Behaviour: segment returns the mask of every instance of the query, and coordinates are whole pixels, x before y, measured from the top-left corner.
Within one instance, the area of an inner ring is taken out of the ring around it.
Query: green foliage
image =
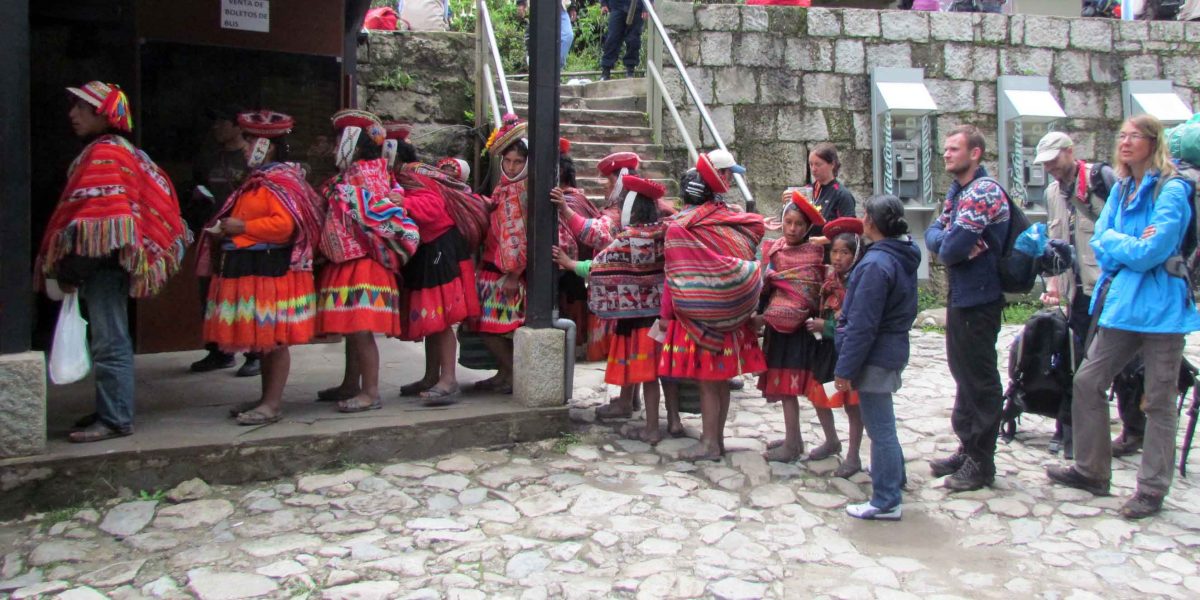
[[[943,299],[937,296],[935,292],[925,287],[918,287],[918,312],[924,311],[933,308],[939,307],[944,305]]]
[[[166,496],[166,490],[141,490],[138,494],[138,499],[144,501],[151,501],[160,502],[164,500]]]
[[[553,451],[560,454],[565,454],[570,446],[577,444],[581,442],[581,438],[577,435],[573,433],[567,433],[556,440],[552,448]]]
[[[593,71],[599,69],[599,62],[601,57],[603,36],[607,23],[607,16],[601,13],[599,3],[585,6],[577,12],[577,20],[575,24],[575,30],[576,36],[566,63],[564,71]]]
[[[398,91],[408,89],[412,82],[412,77],[408,74],[399,66],[372,82],[378,88]]]
[[[946,333],[945,327],[937,325],[924,325],[920,326],[920,331],[927,333],[934,333],[942,335]]]
[[[87,503],[65,507],[50,511],[44,514],[42,518],[42,524],[47,530],[55,524],[73,519],[76,514],[82,510],[91,507]]]
[[[1013,325],[1024,325],[1034,313],[1042,309],[1041,304],[1033,300],[1024,299],[1007,304],[1004,309],[1002,320],[1004,324]]]

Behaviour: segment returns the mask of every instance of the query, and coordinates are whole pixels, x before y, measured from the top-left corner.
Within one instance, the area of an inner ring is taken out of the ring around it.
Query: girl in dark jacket
[[[867,201],[863,226],[865,238],[872,242],[849,277],[846,297],[837,329],[838,360],[835,369],[835,386],[839,392],[858,391],[862,419],[872,443],[871,454],[872,498],[868,502],[847,506],[847,514],[860,519],[896,520],[901,518],[901,489],[905,480],[904,457],[897,438],[892,394],[900,388],[900,376],[909,359],[909,331],[917,313],[917,269],[920,262],[920,250],[910,239],[901,201],[893,196],[877,196]]]

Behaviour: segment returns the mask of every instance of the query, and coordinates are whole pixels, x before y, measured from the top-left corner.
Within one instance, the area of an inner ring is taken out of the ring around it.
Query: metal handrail
[[[487,54],[491,59],[490,61],[495,72],[495,77],[499,84],[506,114],[512,114],[514,111],[506,76],[504,70],[490,17],[490,13],[486,4],[486,0],[477,0],[477,5],[479,17],[478,22],[482,24]],[[487,86],[494,112],[498,104],[496,96],[494,82]],[[485,69],[485,79],[490,78],[492,73]],[[496,118],[496,126],[500,125],[500,119]]]
[[[686,128],[675,106],[674,102],[668,102],[666,106],[677,128],[681,133],[685,144],[688,150],[690,163],[694,163],[698,160],[699,156],[694,144],[690,137],[686,132]],[[660,73],[655,65],[648,61],[646,71],[650,76],[658,91],[663,97],[670,98],[669,92],[665,85]]]
[[[710,114],[697,92],[663,24],[651,2],[642,2],[641,7],[647,14],[651,21],[681,78],[686,91],[698,110],[705,126],[713,138],[718,148],[722,150],[728,150],[713,122]],[[666,100],[681,135],[688,146],[693,159],[697,158],[693,144],[674,106],[674,101],[668,93],[660,75],[652,60],[647,59],[647,69],[656,86],[651,89],[651,93],[660,93]],[[753,212],[755,208],[755,201],[742,175],[734,173],[734,180],[746,202],[747,210]],[[654,102],[648,102],[648,107],[653,106]]]

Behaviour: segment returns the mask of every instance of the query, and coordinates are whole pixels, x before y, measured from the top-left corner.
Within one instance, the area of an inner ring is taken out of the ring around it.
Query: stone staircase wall
[[[842,179],[860,199],[872,192],[869,70],[877,66],[924,68],[929,88],[941,111],[936,124],[942,133],[959,122],[979,125],[988,137],[987,166],[995,173],[996,125],[996,78],[1007,74],[1048,76],[1057,99],[1071,118],[1064,121],[1065,130],[1076,139],[1079,157],[1109,160],[1122,112],[1120,81],[1127,79],[1170,79],[1194,108],[1200,101],[1200,23],[1155,22],[950,13],[698,4],[664,1],[655,4],[722,137],[748,169],[748,180],[764,214],[775,211],[783,188],[805,182],[808,147],[824,140],[835,143],[842,152]],[[668,156],[681,165],[686,151],[665,109],[662,126]],[[711,148],[710,136],[699,137],[701,119],[691,104],[679,109],[694,137]],[[664,64],[664,77],[676,100],[686,96],[677,71]],[[949,181],[942,175],[935,189],[946,190]]]

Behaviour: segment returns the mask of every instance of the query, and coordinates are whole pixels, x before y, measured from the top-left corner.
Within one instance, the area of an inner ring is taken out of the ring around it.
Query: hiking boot
[[[970,491],[977,490],[990,485],[994,477],[988,475],[982,465],[967,455],[963,460],[961,467],[955,472],[945,479],[944,486],[953,491]]]
[[[1127,436],[1123,433],[1112,441],[1111,453],[1113,457],[1120,457],[1129,456],[1135,454],[1142,449],[1143,441],[1142,437],[1133,435]]]
[[[600,80],[605,81],[611,80],[611,68],[602,68]]]
[[[237,377],[251,377],[261,375],[261,364],[259,356],[254,354],[250,354],[246,356],[245,363],[239,369],[236,374]]]
[[[962,466],[967,456],[962,453],[961,449],[947,457],[930,461],[931,470],[934,477],[943,477],[957,472]]]
[[[1052,466],[1046,468],[1046,474],[1051,481],[1066,486],[1087,491],[1098,496],[1109,496],[1109,481],[1102,481],[1088,477],[1082,474],[1073,466]]]
[[[1120,510],[1120,514],[1126,519],[1135,520],[1151,516],[1160,512],[1162,508],[1164,497],[1152,495],[1140,492],[1136,492],[1134,496],[1124,504]]]
[[[189,369],[193,372],[202,373],[231,367],[235,365],[234,355],[214,350],[202,359],[191,364]]]

